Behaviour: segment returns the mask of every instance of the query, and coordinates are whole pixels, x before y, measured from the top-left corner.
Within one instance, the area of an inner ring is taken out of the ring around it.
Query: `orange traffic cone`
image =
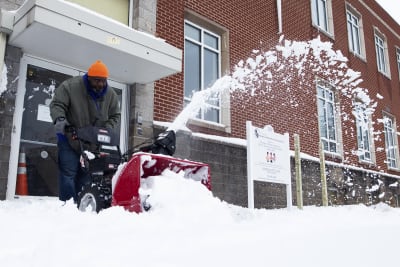
[[[19,195],[28,195],[28,189],[27,174],[26,161],[26,157],[24,152],[23,152],[19,154],[19,158],[17,174],[16,194]]]

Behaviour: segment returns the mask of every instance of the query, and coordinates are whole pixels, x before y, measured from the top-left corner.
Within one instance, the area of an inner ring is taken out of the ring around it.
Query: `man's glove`
[[[65,127],[70,124],[69,123],[64,117],[60,117],[56,119],[55,124],[55,131],[57,135],[61,134],[64,135],[65,133]]]

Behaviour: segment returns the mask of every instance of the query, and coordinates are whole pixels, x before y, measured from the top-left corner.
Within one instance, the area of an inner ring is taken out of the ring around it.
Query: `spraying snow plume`
[[[215,96],[227,90],[230,90],[237,83],[233,80],[231,76],[224,76],[217,80],[211,87],[204,90],[198,91],[193,94],[191,101],[185,108],[177,117],[174,121],[169,127],[168,130],[172,130],[176,132],[178,130],[184,128],[186,123],[190,118],[194,118],[202,108],[205,108],[206,101]]]
[[[324,81],[346,96],[352,97],[356,94],[366,94],[366,90],[357,86],[361,83],[360,73],[350,69],[347,65],[347,58],[343,56],[341,52],[332,50],[332,43],[321,41],[319,37],[315,39],[305,42],[284,40],[282,36],[279,44],[272,50],[265,52],[256,51],[257,53],[245,61],[240,61],[235,68],[232,77],[241,85],[233,90],[240,89],[249,92],[253,95],[260,90],[268,91],[272,90],[272,86],[290,84],[290,82],[296,82],[299,87],[304,87],[313,85],[317,77],[324,79]]]
[[[350,99],[356,98],[364,108],[359,110],[366,110],[371,114],[375,105],[369,97],[367,90],[358,86],[362,81],[360,74],[347,66],[347,58],[339,51],[333,51],[331,42],[323,42],[319,37],[309,41],[295,41],[285,40],[283,35],[275,48],[266,52],[254,50],[253,55],[245,61],[241,61],[236,65],[232,74],[218,79],[211,87],[193,94],[191,101],[178,116],[168,130],[177,130],[184,127],[188,119],[195,117],[201,109],[207,108],[206,101],[218,94],[225,92],[233,93],[237,92],[241,95],[246,95],[247,99],[260,95],[268,95],[275,88],[286,88],[286,100],[296,109],[301,101],[296,99],[296,94],[292,94],[290,90],[303,90],[301,95],[316,93],[308,89],[315,84],[316,79],[321,79]]]

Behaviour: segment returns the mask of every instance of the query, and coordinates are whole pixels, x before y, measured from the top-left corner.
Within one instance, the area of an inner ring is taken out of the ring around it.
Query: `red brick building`
[[[307,41],[319,37],[324,41],[333,42],[333,50],[339,50],[349,60],[347,64],[350,69],[361,73],[362,82],[359,86],[367,89],[371,100],[377,103],[375,111],[371,116],[369,122],[373,128],[365,137],[369,139],[364,141],[369,147],[363,148],[361,157],[357,140],[357,124],[352,112],[352,100],[337,93],[334,105],[338,114],[335,128],[336,136],[332,141],[338,146],[333,153],[327,153],[327,157],[335,161],[396,175],[400,174],[398,152],[398,130],[395,122],[400,115],[398,107],[400,99],[399,77],[400,27],[375,1],[272,1],[247,1],[227,1],[158,1],[157,24],[157,35],[187,53],[184,24],[194,25],[195,29],[212,33],[219,37],[220,45],[220,61],[221,75],[231,72],[237,63],[250,57],[254,49],[262,49],[267,51],[277,45],[281,34],[286,40]],[[260,127],[270,123],[277,132],[299,133],[301,140],[302,151],[313,156],[318,156],[318,141],[321,137],[319,129],[316,76],[308,75],[312,80],[307,88],[292,88],[299,84],[295,80],[289,92],[279,84],[268,94],[261,95],[248,99],[241,97],[230,97],[230,118],[225,122],[222,118],[220,127],[196,121],[189,125],[197,131],[231,137],[245,138],[245,121],[250,120]],[[155,83],[155,120],[164,121],[172,121],[182,108],[185,76],[184,71]],[[391,120],[389,132],[384,130],[383,116],[388,116]],[[289,107],[288,102],[294,94],[298,102],[296,107]],[[390,152],[386,151],[390,144],[385,144],[385,133],[387,142],[394,141],[395,149]],[[377,59],[377,45],[382,53],[379,63]],[[356,38],[357,44],[350,47],[352,41],[348,38]],[[320,11],[319,18],[315,18],[317,7]],[[388,157],[396,162],[389,164]],[[281,2],[280,14],[277,8]],[[190,57],[185,54],[184,58]]]

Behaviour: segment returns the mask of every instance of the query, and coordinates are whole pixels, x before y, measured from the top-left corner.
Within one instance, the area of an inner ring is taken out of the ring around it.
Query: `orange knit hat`
[[[88,70],[88,76],[95,77],[101,77],[108,78],[108,70],[106,66],[102,61],[98,60],[96,62],[92,64]]]

